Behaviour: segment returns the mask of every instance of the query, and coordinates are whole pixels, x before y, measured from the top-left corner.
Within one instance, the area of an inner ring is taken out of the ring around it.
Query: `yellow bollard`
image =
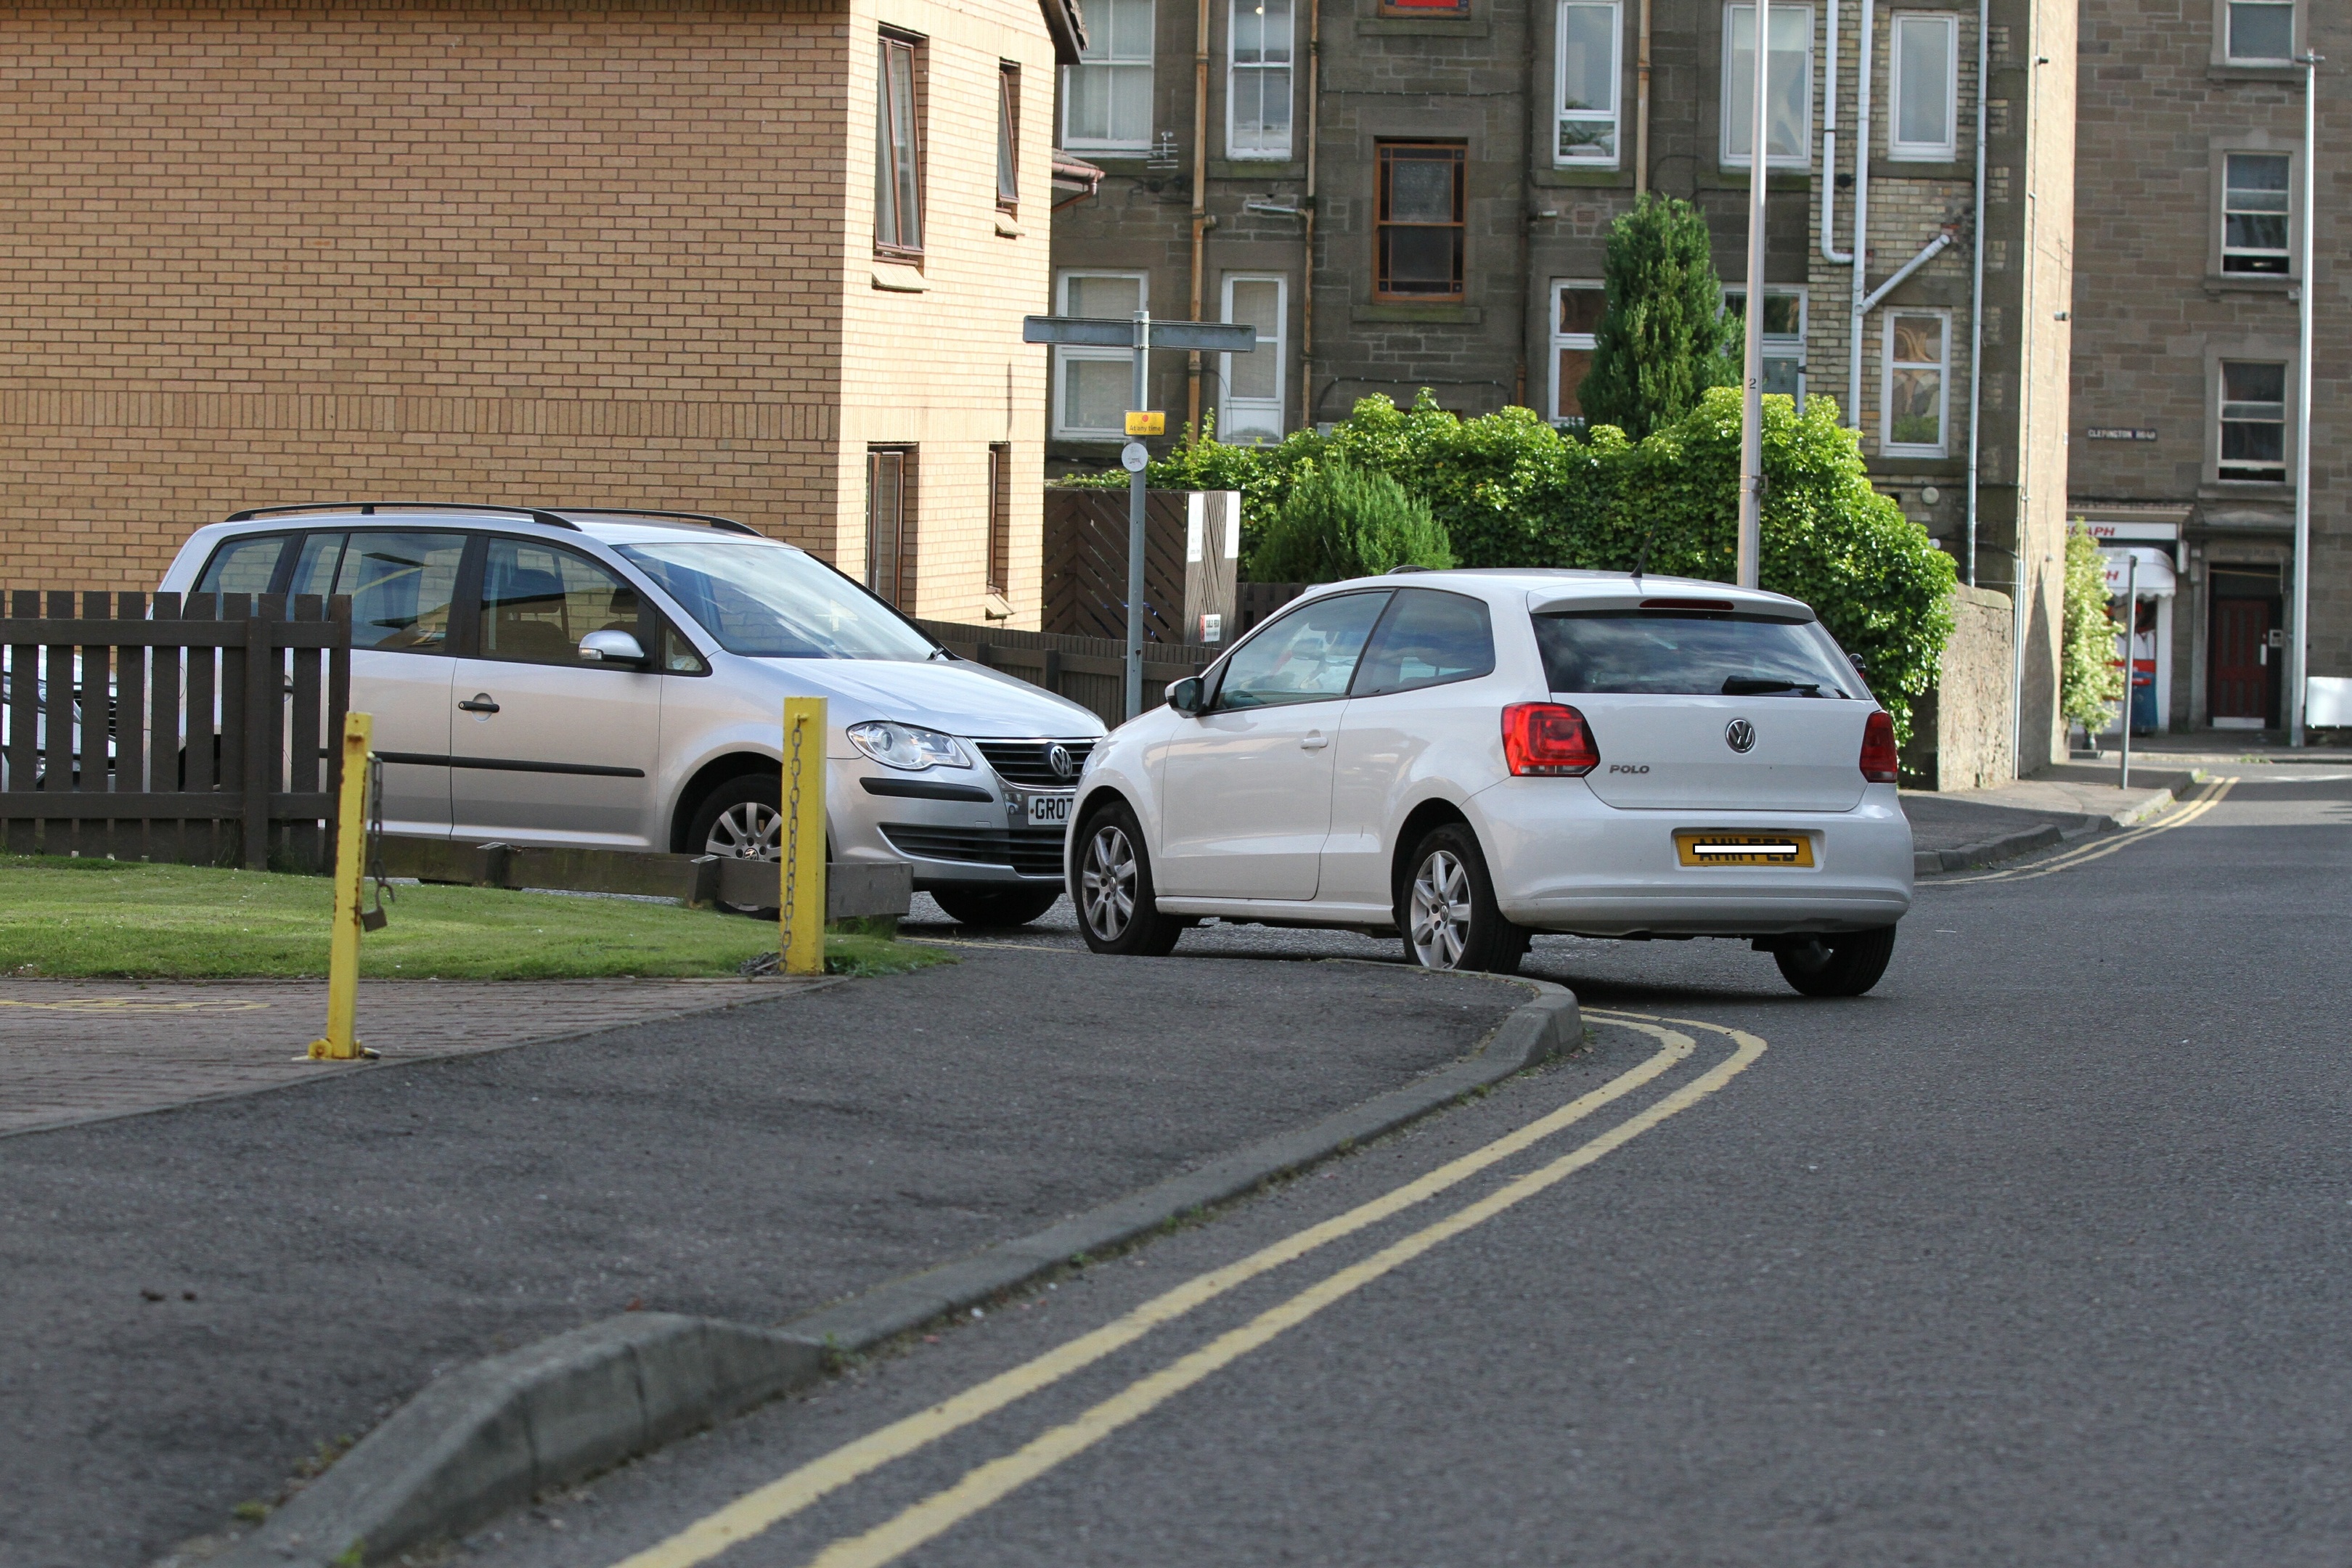
[[[826,906],[825,789],[826,700],[795,698],[784,702],[782,791],[782,820],[780,826],[780,968],[788,974],[820,975],[824,973],[824,938]]]
[[[335,895],[331,949],[328,1024],[325,1037],[311,1042],[308,1056],[313,1060],[351,1060],[374,1055],[354,1039],[357,979],[362,930],[360,907],[365,850],[365,816],[373,716],[357,711],[346,713],[341,742],[341,767],[334,872]]]

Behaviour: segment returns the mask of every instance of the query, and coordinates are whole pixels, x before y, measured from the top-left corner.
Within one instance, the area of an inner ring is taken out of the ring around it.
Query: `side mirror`
[[[634,665],[642,668],[647,662],[647,658],[636,637],[629,632],[608,629],[588,633],[578,645],[578,656],[584,662]]]
[[[1167,704],[1178,711],[1192,715],[1199,714],[1204,706],[1205,691],[1203,681],[1198,677],[1189,677],[1171,684],[1167,689]]]

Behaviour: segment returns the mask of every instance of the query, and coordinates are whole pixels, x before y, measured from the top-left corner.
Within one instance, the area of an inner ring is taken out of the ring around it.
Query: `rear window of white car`
[[[670,595],[727,650],[741,656],[923,661],[938,653],[935,646],[886,605],[845,577],[800,552],[754,542],[685,542],[622,545],[618,552]]]
[[[1551,692],[1566,694],[1734,695],[1848,698],[1864,697],[1860,681],[1819,624],[1721,611],[1615,608],[1538,614],[1533,619]]]

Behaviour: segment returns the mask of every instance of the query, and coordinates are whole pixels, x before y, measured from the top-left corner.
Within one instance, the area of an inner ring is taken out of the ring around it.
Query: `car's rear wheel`
[[[780,779],[765,774],[745,774],[720,784],[701,804],[689,826],[686,840],[690,853],[738,859],[780,860],[782,826]],[[737,912],[772,919],[777,912],[774,907],[722,903],[720,907]]]
[[[1133,815],[1123,804],[1114,804],[1090,814],[1080,829],[1072,892],[1079,912],[1081,932],[1089,948],[1097,952],[1123,955],[1161,956],[1172,952],[1187,921],[1158,912],[1149,858]]]
[[[1773,950],[1777,965],[1789,984],[1801,994],[1817,996],[1857,996],[1868,993],[1883,976],[1890,962],[1897,928],[1890,927],[1783,943]]]
[[[1527,950],[1529,933],[1504,917],[1496,902],[1490,878],[1474,833],[1465,825],[1449,822],[1425,835],[1411,858],[1399,910],[1407,951],[1427,969],[1515,973]]]
[[[1045,913],[1061,897],[1061,889],[964,887],[931,889],[931,897],[950,918],[969,927],[1016,927],[1027,925]]]

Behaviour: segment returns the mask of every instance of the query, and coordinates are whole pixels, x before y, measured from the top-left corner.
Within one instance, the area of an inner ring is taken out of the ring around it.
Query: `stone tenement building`
[[[2155,683],[2141,718],[2172,728],[2277,728],[2284,722],[2284,648],[2292,592],[2301,234],[2305,122],[2304,70],[2290,61],[2309,49],[2326,57],[2319,79],[2312,433],[2311,674],[2352,677],[2352,532],[2343,510],[2351,486],[2342,413],[2352,382],[2344,350],[2352,321],[2340,261],[2352,233],[2343,213],[2352,202],[2352,103],[2343,88],[2352,62],[2352,9],[2309,0],[2185,0],[2167,5],[2084,0],[2082,26],[2079,173],[2088,197],[2077,209],[2072,507],[2118,550],[2140,554],[2142,584],[2160,590],[2142,609],[2135,657]]]
[[[1703,0],[1091,0],[1084,62],[1062,73],[1061,145],[1108,172],[1097,195],[1057,215],[1053,243],[1056,309],[1072,314],[1191,316],[1255,322],[1265,349],[1199,366],[1197,401],[1228,438],[1270,436],[1343,416],[1361,395],[1411,399],[1423,386],[1465,415],[1517,404],[1571,420],[1599,309],[1606,229],[1644,187],[1695,201],[1708,216],[1726,282],[1743,286],[1754,5]],[[1765,332],[1771,389],[1832,396],[1857,422],[1875,482],[1968,566],[1974,447],[1975,581],[2020,598],[2022,768],[2063,752],[2054,703],[2066,464],[2068,311],[2072,287],[2074,14],[2071,0],[1817,0],[1770,6],[1769,205]],[[1123,354],[1061,350],[1055,365],[1048,454],[1066,465],[1107,462],[1129,392]],[[1195,398],[1183,359],[1158,355],[1152,399],[1179,426]],[[1852,262],[1856,212],[1866,202],[1863,265]],[[1983,310],[1971,312],[1980,245]]]
[[[9,325],[0,345],[0,583],[149,589],[188,530],[246,506],[314,500],[421,500],[663,508],[727,513],[819,552],[913,610],[953,619],[1036,616],[1044,356],[1020,342],[1020,318],[1046,302],[1055,66],[1079,47],[1075,7],[1040,0],[360,0],[355,4],[132,1],[115,5],[1,5],[1,294]]]

